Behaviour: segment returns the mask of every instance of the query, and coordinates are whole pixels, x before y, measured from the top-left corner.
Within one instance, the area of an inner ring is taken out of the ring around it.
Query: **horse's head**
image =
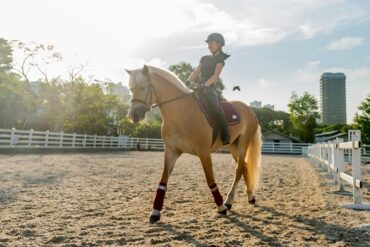
[[[125,70],[129,75],[129,88],[133,96],[130,107],[129,112],[129,118],[133,120],[134,122],[138,122],[144,119],[146,112],[150,111],[153,101],[153,86],[149,78],[149,70],[148,66],[144,65],[143,69],[133,70],[134,71]]]

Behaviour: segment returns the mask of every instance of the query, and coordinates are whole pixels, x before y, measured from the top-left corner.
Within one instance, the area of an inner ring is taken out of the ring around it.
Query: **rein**
[[[186,97],[193,94],[191,91],[191,93],[187,93],[174,98],[163,102],[160,100],[156,90],[150,79],[149,80],[149,84],[146,96],[144,100],[132,98],[131,102],[138,102],[143,104],[146,105],[147,109],[155,108],[156,107],[160,107],[166,104]],[[153,105],[152,102],[152,95],[154,91],[154,93],[158,103]]]

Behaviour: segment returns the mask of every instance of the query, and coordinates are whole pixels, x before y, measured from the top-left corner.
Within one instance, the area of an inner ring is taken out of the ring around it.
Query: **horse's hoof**
[[[249,203],[250,204],[255,205],[256,203],[256,199],[254,196],[252,199],[248,201]]]
[[[152,224],[160,220],[160,215],[150,215],[150,219],[149,220],[150,224]]]
[[[224,206],[226,206],[228,210],[231,210],[232,206],[232,204],[224,204]]]
[[[225,209],[219,212],[218,213],[222,215],[227,215],[227,209]]]

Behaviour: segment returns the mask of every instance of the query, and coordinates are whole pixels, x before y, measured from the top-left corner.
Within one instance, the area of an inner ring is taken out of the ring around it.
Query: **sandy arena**
[[[184,154],[178,161],[169,182],[161,221],[153,225],[149,224],[148,217],[151,210],[152,200],[163,168],[163,152],[128,152],[123,153],[24,155],[0,155],[0,246],[117,246],[121,245],[148,246],[154,245],[159,246],[370,246],[370,233],[360,228],[361,224],[370,223],[370,212],[354,211],[338,207],[340,203],[351,202],[352,198],[350,193],[335,193],[335,186],[330,184],[325,171],[315,168],[302,157],[269,155],[262,155],[262,171],[256,206],[248,205],[243,181],[239,184],[232,210],[225,216],[217,215],[215,205],[198,158]],[[213,154],[215,176],[221,192],[225,198],[231,184],[234,172],[230,154]],[[369,202],[369,192],[364,198]]]

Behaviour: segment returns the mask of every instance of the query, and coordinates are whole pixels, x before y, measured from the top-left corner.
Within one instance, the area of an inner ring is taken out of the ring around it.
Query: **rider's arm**
[[[215,71],[212,77],[208,78],[210,79],[205,82],[206,86],[209,86],[216,82],[218,80],[223,68],[223,64],[221,63],[217,63],[216,66]]]
[[[192,82],[196,82],[195,81],[199,76],[201,69],[201,64],[199,64],[196,68],[190,75],[188,79],[188,81]]]

